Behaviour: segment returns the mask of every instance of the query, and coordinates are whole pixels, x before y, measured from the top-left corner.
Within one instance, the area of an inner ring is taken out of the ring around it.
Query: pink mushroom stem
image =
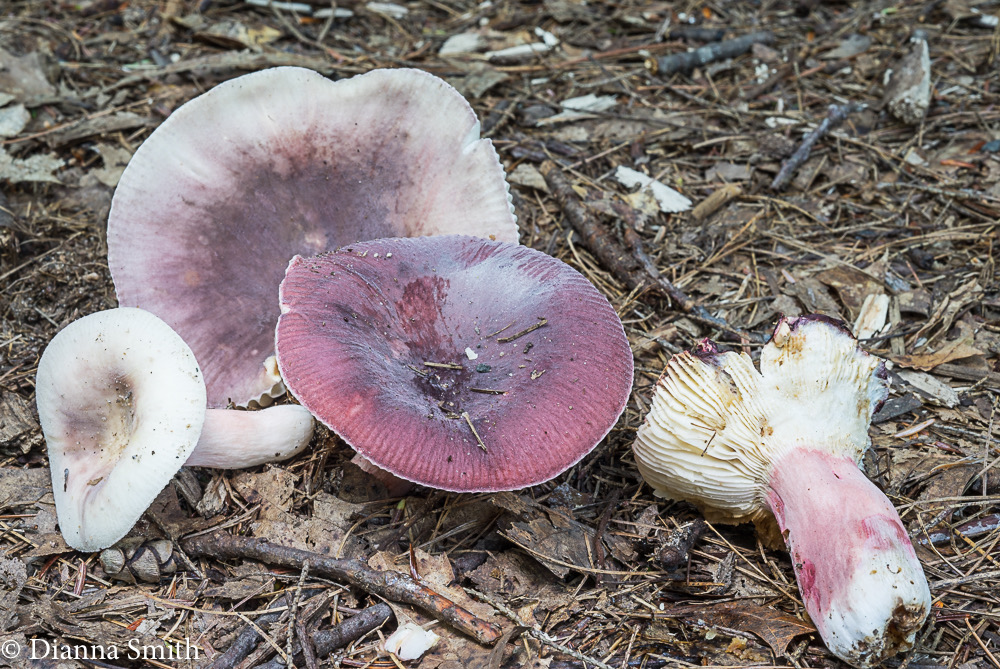
[[[925,620],[930,597],[928,587],[912,545],[898,515],[888,498],[862,473],[850,457],[804,447],[793,448],[774,463],[766,500],[786,541],[806,609],[830,649],[857,658],[882,658],[885,646],[901,646]],[[857,630],[871,630],[871,634],[859,640]],[[862,661],[856,666],[868,666]]]

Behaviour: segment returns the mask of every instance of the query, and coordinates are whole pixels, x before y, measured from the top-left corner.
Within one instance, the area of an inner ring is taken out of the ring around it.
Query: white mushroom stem
[[[302,451],[309,443],[313,432],[314,422],[310,413],[300,405],[289,404],[270,407],[259,411],[242,411],[223,409],[210,409],[206,411],[205,420],[199,441],[185,465],[229,469],[243,468],[286,459]]]
[[[791,451],[774,464],[766,500],[787,543],[799,588],[807,611],[831,652],[859,666],[867,666],[908,645],[929,611],[930,593],[922,569],[896,510],[882,492],[865,477],[851,458],[801,447]]]

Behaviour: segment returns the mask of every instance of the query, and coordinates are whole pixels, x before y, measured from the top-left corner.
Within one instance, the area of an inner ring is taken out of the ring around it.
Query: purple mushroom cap
[[[527,247],[462,236],[385,239],[356,244],[315,258],[293,258],[280,289],[282,314],[277,327],[277,363],[288,388],[303,405],[367,459],[398,477],[436,488],[455,491],[491,491],[516,489],[546,481],[569,468],[594,448],[613,427],[626,404],[632,384],[633,357],[615,310],[590,282],[563,262]]]
[[[290,258],[297,254],[311,255],[361,240],[457,233],[516,242],[517,230],[502,166],[490,141],[480,139],[476,115],[458,91],[432,75],[413,69],[378,70],[335,83],[308,69],[281,67],[250,74],[226,82],[177,109],[140,147],[125,170],[115,194],[108,224],[109,264],[121,306],[138,306],[157,314],[185,339],[201,363],[208,389],[209,405],[244,404],[272,386],[263,364],[273,351],[273,331],[278,315],[275,292]]]

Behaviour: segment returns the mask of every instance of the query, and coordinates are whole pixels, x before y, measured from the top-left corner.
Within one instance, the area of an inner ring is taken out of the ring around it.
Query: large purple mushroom
[[[633,359],[620,320],[608,301],[581,275],[562,262],[531,248],[462,235],[407,239],[385,239],[356,244],[314,258],[293,258],[281,287],[281,312],[276,333],[278,367],[289,389],[306,408],[371,462],[401,478],[440,489],[456,491],[490,491],[516,489],[543,482],[566,470],[592,450],[611,429],[626,405],[632,383]]]
[[[517,230],[502,167],[489,140],[481,140],[476,115],[461,95],[441,79],[413,69],[378,70],[336,83],[306,69],[282,67],[245,75],[222,84],[177,109],[136,152],[118,184],[108,224],[109,264],[121,306],[137,306],[157,314],[185,339],[203,367],[210,406],[241,405],[259,398],[275,383],[264,364],[273,351],[273,331],[278,315],[275,293],[292,255],[311,255],[361,240],[457,233],[516,242]]]

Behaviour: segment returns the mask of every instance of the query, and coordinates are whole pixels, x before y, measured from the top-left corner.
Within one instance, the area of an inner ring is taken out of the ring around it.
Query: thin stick
[[[468,413],[469,412],[462,412],[461,417],[464,418],[477,440],[479,446],[484,452],[488,452],[487,448],[474,426]]]
[[[256,621],[255,625],[247,625],[228,649],[214,660],[206,669],[231,669],[244,660],[254,649],[261,636],[257,630],[278,620],[281,615],[281,611],[260,616]]]
[[[184,539],[179,543],[188,555],[230,559],[250,559],[272,564],[301,569],[307,559],[310,564],[310,570],[317,575],[342,581],[388,600],[410,604],[422,609],[435,618],[451,625],[486,645],[495,643],[501,636],[500,628],[456,604],[446,597],[400,573],[393,571],[376,571],[358,559],[332,558],[307,551],[271,544],[262,540],[216,532]]]
[[[799,147],[788,160],[784,161],[781,168],[771,184],[771,190],[781,191],[791,179],[796,170],[808,159],[813,146],[818,140],[843,123],[850,114],[861,110],[865,108],[864,104],[854,103],[843,105],[829,105],[827,116],[818,127],[806,135]]]
[[[687,72],[708,63],[729,58],[733,58],[749,51],[754,43],[772,43],[776,37],[770,32],[755,32],[736,38],[708,44],[693,51],[674,54],[647,61],[647,65],[653,72],[662,76],[668,76],[678,72]]]
[[[541,318],[538,323],[532,325],[510,336],[496,339],[498,343],[506,343],[517,339],[546,325],[547,323],[547,319]]]
[[[386,603],[379,603],[363,610],[328,630],[317,631],[312,634],[316,655],[323,656],[360,638],[389,621],[394,616],[391,609]],[[258,669],[288,669],[277,657],[262,665],[258,665]]]
[[[556,164],[550,160],[540,164],[539,170],[572,227],[581,237],[584,244],[598,260],[632,291],[647,286],[674,303],[693,320],[734,334],[748,341],[761,341],[760,336],[730,326],[725,320],[713,316],[703,307],[697,304],[681,290],[660,274],[654,263],[645,253],[638,233],[626,226],[624,232],[626,247],[592,216],[585,209],[578,196]]]

